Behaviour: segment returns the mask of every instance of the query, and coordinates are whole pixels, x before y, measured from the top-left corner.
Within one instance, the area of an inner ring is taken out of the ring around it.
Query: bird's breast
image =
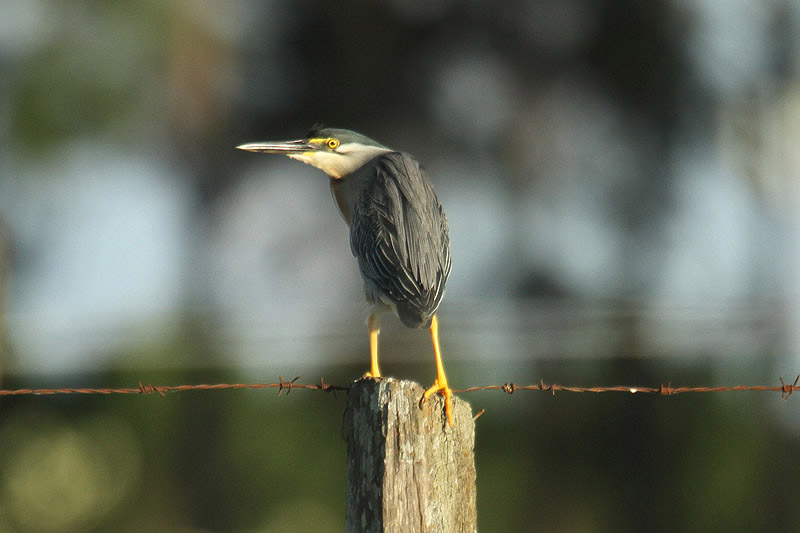
[[[335,179],[331,179],[330,184],[331,191],[334,202],[336,205],[340,214],[349,227],[352,221],[352,204],[347,202],[343,190],[341,180]]]
[[[330,186],[333,199],[342,217],[349,227],[351,227],[355,204],[363,188],[367,183],[371,167],[367,164],[357,170],[351,174],[342,178],[331,178],[330,182]]]

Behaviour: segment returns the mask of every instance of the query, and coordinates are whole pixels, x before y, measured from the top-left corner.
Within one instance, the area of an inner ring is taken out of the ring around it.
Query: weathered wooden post
[[[454,427],[447,425],[442,399],[436,394],[421,410],[418,404],[424,390],[418,383],[385,378],[377,380],[369,378],[356,381],[350,387],[343,424],[343,434],[347,444],[346,505],[346,529],[347,533],[364,532],[421,532],[477,532],[476,493],[476,473],[474,459],[474,424],[470,405],[459,398],[453,398]]]

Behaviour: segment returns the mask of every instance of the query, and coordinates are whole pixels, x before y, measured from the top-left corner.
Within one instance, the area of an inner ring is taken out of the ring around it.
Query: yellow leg
[[[437,376],[433,385],[425,391],[420,403],[425,403],[431,396],[437,392],[444,396],[445,400],[445,410],[449,425],[453,427],[452,408],[452,392],[448,384],[442,361],[438,333],[438,320],[434,314],[430,328],[431,337],[434,350]]]
[[[378,361],[378,339],[380,331],[380,316],[379,312],[372,312],[369,317],[368,323],[370,338],[371,367],[369,372],[365,374],[365,377],[371,377],[376,378],[381,377]]]

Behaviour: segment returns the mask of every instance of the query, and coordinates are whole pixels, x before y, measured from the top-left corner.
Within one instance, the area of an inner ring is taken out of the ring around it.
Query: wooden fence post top
[[[415,382],[384,378],[378,379],[366,378],[354,382],[350,387],[343,425],[343,435],[347,443],[347,491],[346,532],[473,532],[477,530],[474,450],[474,424],[470,405],[458,397],[453,398],[454,427],[448,425],[444,411],[444,400],[436,394],[420,409],[419,402],[425,389]]]

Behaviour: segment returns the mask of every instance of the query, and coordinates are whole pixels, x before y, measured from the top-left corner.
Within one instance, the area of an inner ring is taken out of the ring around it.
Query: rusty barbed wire
[[[509,395],[521,390],[529,390],[551,392],[554,396],[556,392],[589,393],[624,392],[632,394],[656,394],[662,396],[669,396],[679,394],[690,393],[729,392],[747,391],[768,392],[780,392],[782,399],[786,400],[795,391],[800,389],[800,374],[791,385],[786,383],[781,377],[779,386],[748,385],[726,386],[673,387],[670,383],[662,384],[657,387],[625,386],[596,386],[592,387],[572,386],[567,386],[556,384],[548,384],[541,380],[538,384],[521,386],[511,382],[500,385],[481,386],[462,389],[453,389],[453,393],[462,393],[489,390],[501,390]]]
[[[349,387],[338,386],[325,383],[322,377],[319,384],[312,384],[298,383],[300,375],[288,381],[279,376],[279,383],[256,383],[252,384],[242,383],[230,383],[182,385],[158,385],[139,383],[138,387],[132,388],[62,388],[22,389],[0,390],[0,396],[47,395],[72,394],[95,394],[102,395],[125,394],[150,394],[157,393],[163,396],[170,392],[222,390],[239,389],[258,389],[273,388],[278,389],[278,396],[285,390],[288,396],[292,389],[301,389],[316,390],[334,393],[338,391],[346,391]]]
[[[800,391],[800,374],[791,385],[779,378],[781,384],[772,386],[760,385],[673,387],[670,382],[654,387],[632,386],[594,386],[590,387],[549,384],[541,380],[537,384],[527,385],[518,385],[512,382],[496,385],[476,386],[451,390],[456,394],[498,390],[510,395],[520,391],[532,391],[549,392],[554,395],[558,392],[583,393],[603,393],[614,392],[634,394],[655,394],[661,396],[669,396],[688,393],[706,393],[752,391],[759,392],[780,392],[782,399],[786,400],[796,391]],[[300,375],[288,381],[279,376],[278,383],[235,383],[167,385],[158,385],[139,383],[138,387],[124,388],[80,388],[0,389],[0,397],[5,396],[86,394],[110,395],[117,394],[156,394],[163,395],[174,392],[242,389],[277,389],[280,396],[285,390],[287,395],[294,389],[301,389],[328,392],[335,395],[337,391],[348,391],[350,387],[325,383],[324,378],[320,378],[319,384],[299,383]]]

